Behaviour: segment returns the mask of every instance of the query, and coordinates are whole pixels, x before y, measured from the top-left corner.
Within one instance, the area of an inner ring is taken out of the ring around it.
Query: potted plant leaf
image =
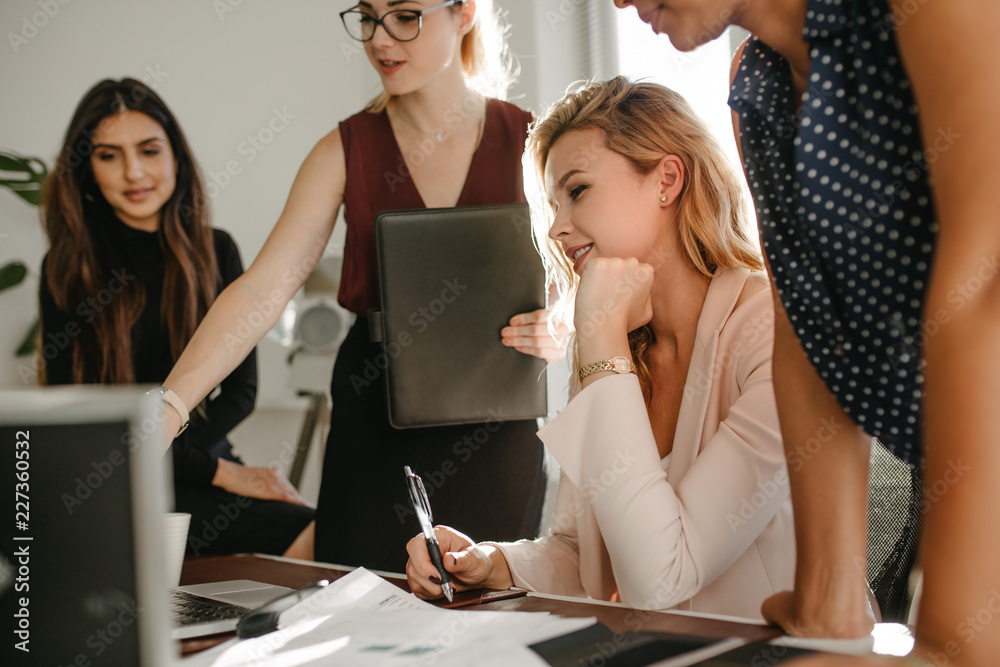
[[[42,186],[49,172],[43,161],[37,158],[21,156],[10,152],[0,150],[0,186],[5,187],[29,204],[36,207],[40,204]],[[28,268],[23,262],[14,260],[0,267],[0,292],[16,287],[27,277]],[[37,319],[22,339],[15,353],[18,357],[34,352],[38,325]]]

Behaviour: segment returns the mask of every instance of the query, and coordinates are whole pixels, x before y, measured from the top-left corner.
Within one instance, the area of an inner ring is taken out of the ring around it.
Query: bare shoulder
[[[316,143],[303,163],[293,185],[289,203],[299,203],[297,200],[304,196],[316,203],[316,199],[327,204],[324,208],[324,214],[329,216],[331,206],[338,209],[342,201],[346,177],[346,161],[344,147],[339,128],[335,128]]]
[[[751,38],[749,37],[743,41],[735,52],[731,65],[730,72],[730,84],[732,84],[735,79],[746,48]]]
[[[343,141],[339,127],[336,127],[318,141],[310,153],[307,162],[311,159],[321,163],[327,168],[335,168],[339,167],[342,170],[346,169],[345,164],[345,153]]]
[[[1000,66],[996,57],[1000,50],[1000,45],[995,38],[997,28],[1000,23],[1000,3],[986,2],[979,0],[950,0],[944,3],[908,0],[888,0],[892,22],[909,75],[918,83],[921,78],[947,73],[957,75],[949,80],[937,80],[936,85],[946,88],[996,88],[995,81],[983,73],[996,71]],[[981,69],[969,70],[963,66],[974,60]]]
[[[738,48],[733,58],[730,73],[730,85],[731,87],[736,78],[744,52],[750,40],[749,36]],[[739,120],[739,115],[733,110],[731,113],[731,117],[734,135],[741,163],[743,162],[743,153],[741,141],[741,134]]]
[[[336,127],[318,141],[316,145],[316,150],[343,155],[344,151],[342,138],[339,126]]]

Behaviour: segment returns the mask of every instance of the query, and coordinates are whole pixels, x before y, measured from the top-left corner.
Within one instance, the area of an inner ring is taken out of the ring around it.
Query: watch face
[[[614,365],[614,372],[621,374],[628,373],[629,371],[628,361],[625,358],[617,357],[613,359]]]

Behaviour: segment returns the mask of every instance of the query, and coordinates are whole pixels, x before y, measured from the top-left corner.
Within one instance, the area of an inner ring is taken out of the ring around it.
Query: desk
[[[524,597],[502,600],[465,608],[471,610],[516,611],[544,611],[568,617],[593,617],[616,632],[644,630],[714,638],[739,637],[757,641],[768,641],[781,635],[780,631],[771,627],[695,617],[667,612],[653,612],[631,609],[626,607],[557,600],[529,595]],[[185,560],[180,584],[189,585],[232,579],[247,579],[296,588],[320,579],[336,580],[351,570],[319,563],[311,564],[259,555],[237,555],[233,556],[209,556]],[[230,638],[230,634],[182,641],[182,653],[187,654],[206,649]],[[404,577],[386,577],[387,580],[405,590],[409,590]]]

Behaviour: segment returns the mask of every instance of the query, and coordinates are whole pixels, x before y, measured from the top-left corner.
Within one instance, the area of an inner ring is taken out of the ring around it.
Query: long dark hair
[[[157,233],[165,264],[160,318],[167,324],[171,355],[176,361],[217,294],[219,276],[203,181],[178,122],[160,97],[142,82],[127,78],[118,81],[107,79],[98,83],[85,94],[73,114],[61,150],[43,192],[42,221],[50,244],[43,279],[47,281],[57,306],[72,316],[80,305],[107,289],[113,278],[112,272],[122,266],[114,248],[108,223],[115,214],[97,186],[90,161],[93,134],[103,119],[131,110],[143,113],[158,123],[165,131],[177,164],[175,191],[161,210],[161,224]],[[72,361],[74,383],[126,384],[135,381],[130,333],[146,302],[145,288],[133,281],[114,297],[111,307],[89,311],[93,319],[73,341]]]

